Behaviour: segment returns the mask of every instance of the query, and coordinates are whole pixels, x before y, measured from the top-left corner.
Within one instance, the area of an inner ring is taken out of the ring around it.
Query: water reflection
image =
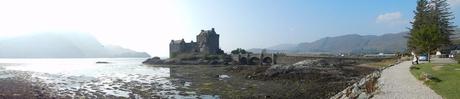
[[[0,59],[1,69],[3,71],[27,71],[31,72],[31,76],[41,82],[45,83],[51,88],[56,90],[57,94],[60,95],[75,97],[79,96],[92,97],[96,98],[99,97],[111,96],[122,97],[135,97],[139,98],[146,97],[181,98],[194,97],[198,96],[194,92],[185,92],[189,95],[178,95],[182,92],[177,91],[175,85],[173,85],[169,79],[170,75],[170,68],[145,66],[140,63],[145,59],[121,58],[116,59],[98,58],[96,59]],[[96,64],[97,61],[104,61],[111,62],[108,64]],[[0,77],[12,77],[12,74],[0,74]],[[208,96],[200,96],[199,97],[210,97]]]

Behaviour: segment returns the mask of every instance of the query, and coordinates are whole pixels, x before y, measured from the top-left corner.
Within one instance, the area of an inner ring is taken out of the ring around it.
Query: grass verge
[[[427,85],[438,94],[442,96],[443,98],[448,99],[456,99],[460,98],[460,64],[432,64],[428,63],[426,64],[422,64],[416,65],[416,67],[410,70],[413,75],[417,78],[420,79],[424,73],[426,73],[432,75],[434,80],[425,81],[426,86]]]

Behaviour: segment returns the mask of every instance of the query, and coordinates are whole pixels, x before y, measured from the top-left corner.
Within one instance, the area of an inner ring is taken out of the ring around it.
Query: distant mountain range
[[[37,34],[15,37],[11,38],[0,38],[0,58],[99,58],[132,57],[150,57],[150,55],[144,52],[138,52],[128,49],[123,48],[118,46],[105,46],[100,43],[97,39],[90,35],[81,33],[41,33]]]
[[[408,32],[403,32],[399,33],[385,34],[380,36],[374,35],[361,35],[353,34],[334,37],[327,37],[311,42],[305,42],[297,44],[286,44],[276,45],[265,49],[269,52],[273,52],[296,53],[378,53],[382,52],[386,53],[403,52],[406,48],[407,42],[407,38],[404,37],[408,35]],[[452,37],[453,37],[453,43],[458,42],[460,45],[460,29],[455,29],[457,30]],[[258,53],[263,49],[261,48],[254,48],[248,50],[252,52]]]
[[[398,33],[394,34],[385,34],[380,36],[370,35],[357,35],[355,34],[351,35],[347,35],[335,37],[328,37],[309,43],[300,43],[295,50],[297,51],[304,52],[325,52],[348,53],[366,53],[385,52],[389,52],[404,51],[406,48],[406,42],[407,42],[406,38],[403,37],[407,35],[407,33]]]

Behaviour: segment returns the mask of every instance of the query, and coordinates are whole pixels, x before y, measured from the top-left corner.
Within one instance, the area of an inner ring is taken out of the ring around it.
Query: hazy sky
[[[236,48],[261,48],[279,44],[288,43],[310,42],[324,37],[351,34],[376,35],[406,31],[413,16],[412,12],[416,4],[416,0],[291,0],[176,0],[58,0],[1,0],[0,5],[0,36],[14,36],[31,33],[54,32],[74,32],[89,33],[95,36],[104,44],[118,45],[139,51],[149,52],[153,56],[168,56],[168,45],[170,40],[183,38],[187,41],[194,40],[197,34],[203,29],[210,29],[214,27],[221,36],[221,47],[227,51]],[[460,10],[460,0],[450,0],[452,10],[458,18],[460,13],[455,13]],[[453,20],[457,26],[460,22],[460,18]]]

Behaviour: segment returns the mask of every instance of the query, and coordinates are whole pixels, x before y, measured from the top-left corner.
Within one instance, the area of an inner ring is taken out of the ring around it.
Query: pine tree
[[[428,18],[429,10],[428,6],[428,1],[426,0],[418,0],[417,2],[417,6],[415,12],[414,10],[415,17],[414,15],[414,20],[412,23],[411,21],[412,27],[410,30],[409,36],[407,36],[408,40],[408,48],[413,51],[417,54],[422,52],[418,49],[418,46],[416,42],[418,42],[416,38],[414,38],[414,35],[417,35],[415,31],[419,31],[422,27],[423,24],[427,24],[428,22],[429,16]]]
[[[451,44],[450,36],[453,34],[455,26],[453,26],[451,21],[454,17],[452,16],[452,12],[449,12],[449,5],[446,0],[432,0],[429,2],[426,0],[418,0],[416,10],[413,12],[415,13],[414,22],[412,22],[412,28],[410,29],[410,33],[408,37],[408,48],[416,52],[416,54],[424,53],[428,54],[428,60],[430,60],[430,54],[434,51],[444,46],[447,46]]]
[[[455,26],[454,26],[452,21],[454,18],[453,13],[448,10],[450,10],[449,5],[447,2],[447,0],[432,0],[430,6],[431,4],[430,11],[433,24],[436,24],[439,31],[442,35],[442,40],[443,46],[447,46],[451,44],[450,36],[455,32]]]
[[[411,42],[417,46],[417,50],[420,52],[425,52],[428,56],[428,61],[430,61],[430,57],[431,53],[440,47],[441,47],[444,41],[444,35],[439,34],[440,32],[438,28],[439,27],[435,25],[437,24],[422,24],[421,26],[420,24],[420,29],[415,30],[411,31],[413,32],[411,36]]]

